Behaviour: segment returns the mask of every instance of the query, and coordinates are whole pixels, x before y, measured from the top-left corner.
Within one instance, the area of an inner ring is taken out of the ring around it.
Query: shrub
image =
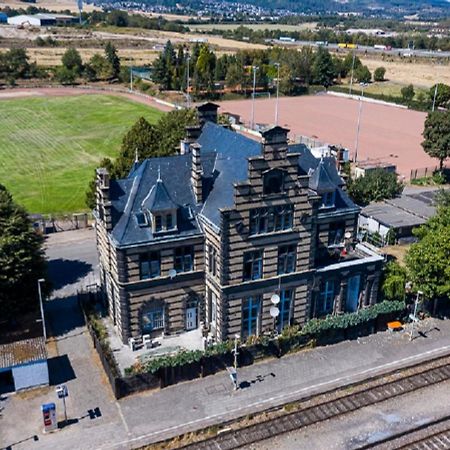
[[[375,69],[373,76],[374,81],[379,82],[385,81],[385,77],[386,69],[383,67],[379,67]]]

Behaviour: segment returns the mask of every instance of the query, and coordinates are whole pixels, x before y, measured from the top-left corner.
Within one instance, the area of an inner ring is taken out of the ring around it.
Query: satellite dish
[[[172,280],[177,274],[177,273],[175,269],[170,269],[168,273],[169,276]]]
[[[271,302],[275,305],[277,305],[280,301],[280,296],[277,294],[273,294],[271,297]]]
[[[352,235],[350,232],[346,232],[344,236],[345,236],[346,239],[350,239]]]
[[[270,309],[270,314],[272,318],[274,318],[278,317],[279,313],[280,313],[279,309],[275,306],[271,306]]]

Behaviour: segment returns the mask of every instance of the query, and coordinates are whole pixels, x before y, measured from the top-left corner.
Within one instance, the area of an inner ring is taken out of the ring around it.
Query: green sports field
[[[119,97],[107,95],[81,95],[79,96],[27,98],[0,100],[0,182],[10,190],[16,201],[23,205],[32,213],[51,213],[55,214],[75,212],[86,210],[84,202],[85,192],[99,161],[104,157],[115,157],[118,153],[123,135],[139,117],[143,116],[152,123],[156,122],[163,113],[153,108]]]

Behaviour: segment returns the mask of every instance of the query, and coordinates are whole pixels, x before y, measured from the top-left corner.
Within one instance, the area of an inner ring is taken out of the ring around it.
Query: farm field
[[[258,30],[276,30],[292,32],[310,29],[314,29],[318,26],[316,22],[312,22],[310,23],[305,23],[297,25],[281,24],[262,24],[264,23],[256,24],[241,24],[243,23],[235,24],[197,24],[189,25],[190,30],[195,31],[209,31],[214,29],[221,30],[233,30],[238,28],[241,26],[257,31]]]
[[[163,112],[142,104],[123,98],[110,95],[93,95],[85,95],[53,97],[0,99],[0,182],[10,190],[16,200],[32,213],[68,213],[86,210],[84,202],[86,189],[93,176],[95,167],[103,157],[116,157],[123,135],[139,117],[143,116],[152,123],[157,121]]]

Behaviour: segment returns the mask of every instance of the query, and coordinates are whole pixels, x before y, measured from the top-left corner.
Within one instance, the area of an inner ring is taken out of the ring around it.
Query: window
[[[317,312],[321,315],[326,314],[332,311],[334,300],[334,293],[335,285],[334,280],[328,280],[323,282],[319,297],[319,301],[317,307]]]
[[[159,215],[155,215],[154,218],[155,222],[154,229],[155,232],[159,232],[162,231],[162,217]]]
[[[335,191],[331,191],[333,192],[328,192],[323,194],[322,197],[322,203],[321,208],[330,208],[335,206]]]
[[[296,256],[296,245],[289,245],[287,246],[280,246],[278,250],[278,275],[284,274],[291,273],[295,271]]]
[[[282,290],[280,293],[280,302],[278,306],[279,308],[279,314],[277,318],[277,329],[280,333],[284,327],[290,325],[291,313],[291,307],[293,295],[293,291],[289,289],[290,290]]]
[[[347,291],[346,308],[346,312],[355,312],[358,308],[358,304],[360,292],[360,275],[354,275],[348,279]]]
[[[293,209],[292,205],[280,205],[275,207],[261,208],[250,210],[250,235],[254,235],[292,229],[293,220]]]
[[[160,269],[160,256],[159,252],[149,252],[151,253],[142,254],[140,257],[140,279],[149,279],[161,276]]]
[[[143,334],[147,333],[164,328],[164,312],[162,308],[157,309],[145,312],[142,317],[142,332]]]
[[[216,276],[217,272],[217,252],[213,245],[209,244],[208,247],[208,271],[214,276]]]
[[[263,270],[263,252],[260,250],[256,251],[253,251],[245,253],[244,254],[243,280],[245,281],[261,279]]]
[[[284,172],[275,169],[268,172],[264,175],[264,194],[267,195],[280,193],[283,191],[284,179]]]
[[[171,230],[173,227],[172,213],[171,213],[167,215],[166,216],[166,228],[167,230]]]
[[[261,308],[261,296],[247,297],[243,302],[242,317],[242,337],[246,338],[252,335],[258,335],[259,333],[260,314]]]
[[[345,223],[343,222],[336,222],[338,223],[334,223],[330,224],[328,239],[328,246],[339,246],[343,244],[344,243],[345,231]]]
[[[175,256],[174,267],[177,273],[184,272],[188,272],[193,270],[194,251],[192,245],[187,247],[180,247],[175,250]]]
[[[144,227],[144,226],[148,225],[147,220],[147,218],[145,214],[143,213],[136,213],[136,218],[137,222],[140,227]]]

